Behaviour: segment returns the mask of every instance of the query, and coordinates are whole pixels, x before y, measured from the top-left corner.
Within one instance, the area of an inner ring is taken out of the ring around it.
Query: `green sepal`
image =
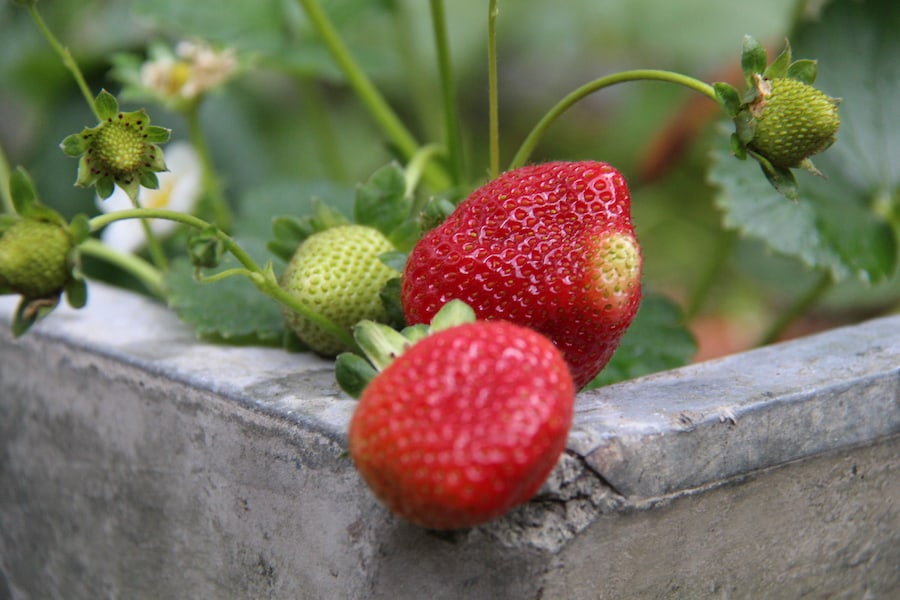
[[[744,161],[747,157],[747,152],[746,145],[741,142],[740,138],[737,133],[732,133],[730,137],[731,150],[733,155],[737,158]]]
[[[73,245],[79,245],[90,237],[91,229],[88,216],[80,212],[79,214],[75,215],[69,225],[69,232],[73,241]]]
[[[414,325],[408,326],[401,330],[401,334],[413,344],[423,339],[429,335],[431,331],[429,326],[425,324],[418,324]]]
[[[25,333],[39,320],[47,315],[55,309],[59,302],[59,296],[46,298],[32,299],[22,298],[14,315],[11,328],[14,337],[19,337]]]
[[[79,276],[71,278],[65,287],[65,295],[67,303],[73,308],[78,309],[83,308],[87,303],[87,286],[83,278]]]
[[[28,214],[32,206],[37,203],[37,195],[33,181],[25,169],[20,166],[10,175],[9,184],[9,188],[12,199],[13,206],[17,214],[24,216]]]
[[[147,141],[151,143],[163,143],[168,142],[171,134],[171,129],[159,126],[151,125],[147,127],[145,132],[147,137]]]
[[[379,298],[387,313],[387,320],[385,322],[396,329],[400,329],[406,325],[405,315],[403,310],[401,298],[401,277],[396,277],[388,280],[379,292]]]
[[[741,108],[742,104],[740,96],[736,88],[727,83],[721,82],[715,82],[713,87],[717,100],[727,115],[732,118],[736,117]]]
[[[399,356],[411,345],[409,341],[394,329],[387,325],[369,320],[362,320],[353,329],[354,338],[360,348],[376,370],[383,371],[393,360]]]
[[[735,127],[735,133],[741,144],[745,145],[750,143],[753,139],[756,133],[757,121],[747,109],[742,109],[734,119]]]
[[[816,60],[806,59],[802,59],[792,62],[786,73],[786,77],[799,81],[808,85],[813,85],[818,75],[818,64]]]
[[[454,299],[445,304],[434,316],[431,322],[429,330],[433,333],[463,324],[475,322],[476,318],[474,310],[462,300]]]
[[[119,107],[117,99],[111,94],[104,89],[103,89],[95,99],[95,104],[98,114],[102,121],[104,121],[116,116],[119,111]]]
[[[217,267],[220,263],[225,252],[225,242],[220,238],[218,229],[214,226],[210,226],[190,236],[188,240],[188,250],[191,261],[195,268],[202,268],[211,269]]]
[[[364,390],[375,376],[379,373],[367,360],[353,353],[346,352],[338,355],[335,360],[335,379],[343,391],[353,398],[358,399]]]
[[[24,168],[20,166],[10,175],[9,186],[13,206],[17,214],[22,217],[54,223],[60,225],[66,225],[64,218],[56,211],[39,202],[33,180]]]
[[[765,176],[774,189],[792,201],[797,201],[799,194],[799,186],[796,177],[790,168],[776,166],[763,156],[755,152],[748,150],[747,152],[759,163]]]
[[[433,197],[428,200],[422,210],[417,217],[419,221],[422,233],[426,232],[436,227],[445,221],[450,214],[456,209],[456,205],[449,199],[445,197]]]
[[[402,251],[410,252],[422,236],[422,228],[418,218],[410,216],[388,233],[387,237],[394,247]]]
[[[785,46],[781,53],[776,58],[763,72],[763,77],[767,79],[773,79],[786,77],[792,60],[792,54],[789,42],[785,39]]]
[[[102,200],[108,198],[113,194],[115,187],[114,180],[110,177],[101,177],[95,181],[95,188],[98,195]],[[83,188],[88,186],[79,186]]]
[[[83,132],[79,133],[71,134],[64,138],[60,144],[60,147],[67,156],[74,157],[79,157],[87,150],[88,144]]]
[[[145,188],[150,189],[159,189],[159,183],[158,178],[154,172],[148,169],[143,169],[140,174],[140,185]]]
[[[766,70],[767,62],[767,55],[766,51],[759,43],[756,39],[746,34],[743,39],[741,61],[741,65],[743,74],[748,86],[752,86],[753,80],[753,75],[762,73]]]
[[[406,184],[403,170],[395,161],[385,166],[380,168],[364,183],[357,187],[354,208],[354,218],[356,223],[369,226],[378,230],[387,237],[409,217],[411,209],[411,199],[406,196]]]
[[[387,266],[396,271],[401,272],[404,270],[408,256],[407,252],[394,251],[390,252],[386,252],[378,255],[379,260]]]

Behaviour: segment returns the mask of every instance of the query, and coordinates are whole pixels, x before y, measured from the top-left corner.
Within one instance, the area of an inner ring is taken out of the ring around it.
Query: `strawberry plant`
[[[41,135],[17,137],[0,128],[0,291],[23,297],[12,324],[17,336],[54,309],[64,293],[74,307],[87,303],[84,275],[133,288],[166,302],[198,335],[232,343],[280,344],[336,358],[336,377],[343,390],[362,399],[350,430],[350,454],[377,496],[398,513],[430,528],[469,526],[497,516],[532,496],[562,450],[575,391],[686,364],[698,349],[691,333],[706,312],[716,315],[735,302],[765,307],[758,343],[771,342],[819,306],[857,319],[898,307],[898,130],[890,99],[900,95],[900,44],[889,24],[900,19],[896,2],[836,0],[802,11],[765,36],[789,35],[790,43],[768,45],[733,27],[763,26],[757,15],[775,13],[747,5],[696,32],[706,62],[731,47],[731,57],[711,82],[675,70],[634,64],[670,53],[652,51],[655,38],[671,33],[667,23],[651,34],[649,15],[629,38],[623,21],[593,5],[572,7],[566,35],[534,36],[529,27],[548,26],[536,11],[568,12],[537,0],[509,5],[431,2],[318,0],[206,3],[136,0],[125,9],[92,2],[63,6],[22,0],[0,6],[6,45],[0,55],[0,81]],[[534,438],[485,437],[483,452],[519,456],[526,446],[535,452],[508,473],[496,462],[475,475],[500,481],[492,492],[465,478],[471,451],[427,482],[396,462],[436,460],[450,443],[496,422],[526,422]],[[396,448],[440,428],[423,417],[393,438],[385,436],[398,406],[415,413],[433,401],[440,421],[457,428],[434,444],[403,455]],[[144,235],[124,252],[103,242],[102,232],[124,221],[138,223]],[[99,46],[62,44],[78,42],[74,22],[89,22],[105,33]],[[670,128],[660,121],[681,99],[675,91],[688,91],[707,108],[676,111]],[[190,145],[191,165],[169,165],[168,139]],[[632,154],[659,129],[659,150],[640,167]],[[14,141],[26,137],[40,140],[51,158],[29,158]],[[512,388],[531,393],[542,410],[526,420]],[[444,327],[461,302],[469,306],[478,324]],[[104,204],[119,188],[132,206],[117,211]],[[477,414],[463,407],[484,395],[500,399]],[[503,31],[521,31],[528,44],[503,43]],[[567,92],[553,86],[565,76],[585,78]],[[186,174],[177,195],[165,170]],[[505,348],[520,348],[518,364],[501,361]],[[457,383],[442,396],[435,381],[444,376]],[[161,219],[178,225],[173,233],[150,226]],[[564,56],[567,42],[582,44],[578,56]],[[8,155],[38,175],[10,168]],[[442,357],[465,343],[473,353]],[[580,43],[576,20],[591,34]],[[674,166],[663,184],[650,180]],[[724,31],[734,38],[714,49]],[[463,382],[472,370],[487,376]]]

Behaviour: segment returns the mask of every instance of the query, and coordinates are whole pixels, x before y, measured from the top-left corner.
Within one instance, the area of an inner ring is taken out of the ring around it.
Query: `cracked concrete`
[[[345,428],[355,404],[335,387],[329,363],[309,355],[200,343],[165,309],[142,298],[95,284],[88,309],[59,311],[18,341],[0,332],[0,599],[157,597],[459,599],[635,598],[886,597],[900,586],[900,522],[897,468],[900,433],[900,316],[580,394],[567,450],[536,498],[484,527],[441,535],[411,526],[386,513],[361,483],[345,453]],[[0,322],[13,311],[16,299],[1,297]]]

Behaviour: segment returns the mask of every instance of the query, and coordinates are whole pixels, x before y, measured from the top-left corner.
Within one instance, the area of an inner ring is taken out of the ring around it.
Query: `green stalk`
[[[236,243],[232,237],[220,229],[215,228],[216,236],[224,243],[226,250],[232,254],[245,269],[232,270],[230,274],[240,274],[245,276],[263,293],[320,326],[350,348],[358,348],[350,332],[344,330],[327,318],[298,301],[281,287],[269,265],[265,269],[260,267],[253,258]],[[89,222],[90,231],[94,232],[115,221],[133,218],[148,219],[155,218],[171,220],[201,230],[209,230],[213,225],[193,215],[165,209],[136,208],[109,213],[93,217]]]
[[[796,299],[792,305],[780,315],[761,338],[758,345],[766,345],[777,341],[789,326],[800,316],[804,314],[821,299],[824,294],[834,286],[834,280],[830,272],[824,271],[807,292]]]
[[[308,122],[311,134],[315,141],[318,149],[317,155],[321,161],[327,175],[333,181],[348,181],[348,174],[343,159],[343,155],[336,132],[322,96],[322,92],[316,82],[305,76],[302,80],[303,88],[303,97],[309,116]]]
[[[119,268],[135,277],[155,296],[160,299],[165,299],[165,288],[163,282],[163,273],[151,264],[135,255],[119,252],[104,244],[95,238],[89,238],[78,246],[80,252],[102,260]]]
[[[203,202],[211,215],[215,224],[223,229],[230,229],[233,219],[232,212],[224,196],[218,175],[212,160],[211,153],[203,131],[199,116],[199,104],[193,103],[184,113],[188,126],[190,141],[197,153],[201,164],[201,185],[203,192]]]
[[[72,56],[70,51],[60,43],[46,24],[39,11],[36,3],[32,3],[28,7],[29,12],[33,20],[46,39],[54,50],[61,58],[64,65],[72,74],[87,103],[96,117],[98,121],[102,120],[95,103],[94,96],[89,88],[77,63]]]
[[[355,60],[320,4],[318,0],[298,0],[313,25],[319,34],[343,73],[361,101],[404,158],[408,160],[417,151],[419,144],[405,126]],[[430,182],[440,188],[446,188],[449,184],[446,174],[441,171],[429,169],[427,176]]]
[[[7,158],[2,146],[0,146],[0,200],[3,213],[11,214],[15,214],[15,208],[12,199],[9,183],[11,172]]]
[[[430,4],[442,93],[447,150],[451,175],[456,185],[460,185],[463,178],[463,163],[460,128],[456,106],[456,96],[451,62],[444,5],[443,0],[431,0]]]
[[[714,89],[711,85],[694,78],[681,74],[669,71],[661,70],[639,69],[620,72],[594,80],[572,91],[547,112],[527,136],[514,157],[509,167],[511,169],[523,166],[536,146],[541,137],[551,124],[569,108],[585,97],[597,91],[620,83],[634,81],[663,81],[683,86],[698,92],[718,103]]]
[[[499,132],[498,83],[496,41],[496,21],[498,14],[497,0],[490,0],[489,7],[488,34],[488,65],[489,87],[489,128],[490,178],[494,180],[499,174]]]

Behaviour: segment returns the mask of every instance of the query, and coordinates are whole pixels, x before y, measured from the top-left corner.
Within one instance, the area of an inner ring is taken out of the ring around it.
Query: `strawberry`
[[[281,287],[314,312],[332,321],[336,325],[349,331],[359,321],[365,319],[384,321],[389,318],[379,294],[388,280],[398,276],[398,272],[384,264],[379,258],[380,254],[395,250],[390,241],[376,229],[362,225],[342,225],[314,233],[300,244],[281,277]],[[284,314],[287,323],[300,339],[314,351],[322,355],[333,356],[345,349],[344,343],[308,317],[285,309]]]
[[[549,340],[530,329],[500,321],[481,321],[444,328],[415,342],[374,377],[363,392],[349,426],[349,450],[356,467],[376,496],[398,515],[421,526],[433,529],[455,529],[475,526],[500,516],[534,496],[556,463],[565,446],[572,419],[575,390],[571,375],[560,353]]]
[[[25,218],[17,221],[0,234],[0,288],[7,288],[29,299],[36,299],[59,295],[71,279],[71,268],[69,256],[74,244],[68,229],[60,224],[36,219]]]
[[[786,77],[772,79],[756,78],[758,97],[748,106],[756,121],[755,133],[748,147],[766,158],[776,167],[790,168],[803,166],[809,157],[826,149],[834,143],[840,123],[837,101],[807,83]]]
[[[504,174],[473,192],[441,225],[427,233],[411,252],[403,274],[401,301],[408,323],[425,323],[450,299],[460,299],[471,306],[479,319],[503,319],[532,328],[550,338],[563,353],[579,389],[588,383],[607,364],[639,306],[642,258],[630,217],[630,194],[624,177],[612,166],[599,162],[556,162],[523,167]]]

